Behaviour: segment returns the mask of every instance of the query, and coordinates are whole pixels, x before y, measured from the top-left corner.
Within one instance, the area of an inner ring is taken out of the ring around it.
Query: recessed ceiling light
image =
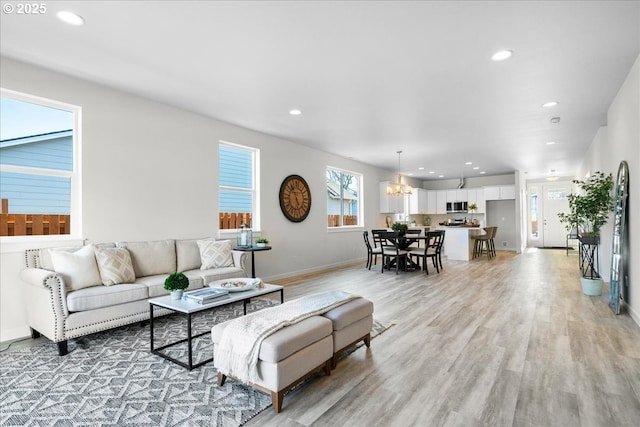
[[[56,15],[60,20],[68,24],[75,26],[80,26],[84,25],[84,20],[81,16],[69,11],[59,11]]]
[[[496,62],[503,61],[510,58],[513,54],[513,51],[509,50],[502,50],[497,52],[492,55],[491,59]]]
[[[473,170],[479,170],[479,168],[480,167],[477,166],[473,167]]]
[[[302,111],[298,109],[293,109],[289,111],[289,114],[291,115],[298,116],[296,115],[301,115],[302,113]]]
[[[418,170],[423,170],[426,168],[422,167],[419,167]]]
[[[441,178],[444,178],[444,175],[440,175],[437,177]]]
[[[550,141],[546,142],[546,145],[554,145],[555,143],[555,141]]]
[[[480,174],[485,174],[486,172],[485,171],[481,171]]]
[[[552,101],[542,104],[543,109],[544,108],[547,108],[552,107],[558,105],[558,102],[556,101]]]
[[[470,165],[473,163],[471,162],[467,161],[469,162],[465,162],[465,165]]]
[[[429,174],[433,174],[436,172],[434,171],[429,171]]]
[[[550,119],[550,122],[553,124],[558,124],[560,121],[560,117],[554,117]]]

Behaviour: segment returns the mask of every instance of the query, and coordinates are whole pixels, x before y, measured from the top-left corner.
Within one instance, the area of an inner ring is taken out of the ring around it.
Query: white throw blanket
[[[312,316],[324,313],[336,307],[359,297],[342,291],[330,291],[302,297],[265,310],[258,311],[231,321],[223,332],[220,342],[214,346],[214,362],[217,369],[224,374],[230,375],[245,383],[254,382],[258,379],[257,366],[261,343],[267,337],[282,328],[296,323]]]

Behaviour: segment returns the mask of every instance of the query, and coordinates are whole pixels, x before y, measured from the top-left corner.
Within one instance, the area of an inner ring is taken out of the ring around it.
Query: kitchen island
[[[444,226],[438,228],[445,230],[445,236],[443,253],[447,258],[449,260],[457,260],[468,261],[472,259],[473,255],[473,246],[475,241],[471,239],[471,236],[485,234],[484,229],[477,227],[451,226]]]

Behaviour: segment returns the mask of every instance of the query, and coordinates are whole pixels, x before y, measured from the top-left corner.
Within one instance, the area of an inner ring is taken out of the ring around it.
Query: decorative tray
[[[245,291],[259,287],[261,286],[262,280],[258,278],[232,278],[228,279],[224,279],[215,281],[209,283],[209,287],[217,289],[225,290],[231,292],[238,292]]]

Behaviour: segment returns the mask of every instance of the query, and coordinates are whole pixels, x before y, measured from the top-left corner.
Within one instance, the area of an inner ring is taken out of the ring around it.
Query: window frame
[[[364,210],[364,190],[363,192],[364,184],[364,174],[338,167],[327,165],[325,169],[325,179],[329,170],[343,174],[349,174],[358,178],[357,211],[357,224],[353,225],[344,225],[344,206],[343,187],[340,186],[341,191],[340,200],[341,207],[340,212],[340,225],[332,227],[327,225],[327,230],[330,231],[352,230],[360,228],[363,228]],[[325,210],[326,216],[330,215],[328,203]]]
[[[69,234],[13,236],[0,236],[0,241],[15,243],[25,242],[31,244],[38,242],[65,241],[83,239],[82,210],[82,140],[81,135],[82,107],[42,97],[0,87],[0,97],[6,98],[70,112],[73,116],[72,121],[72,171],[63,170],[0,164],[0,170],[8,172],[46,176],[69,177],[70,181],[70,200],[69,213],[71,221]]]
[[[252,225],[251,229],[255,231],[260,231],[260,179],[259,181],[260,172],[259,168],[260,162],[260,149],[253,147],[223,140],[218,140],[218,215],[220,212],[220,194],[222,190],[229,191],[238,191],[252,194],[252,210],[251,215]],[[220,180],[220,171],[219,167],[220,161],[219,154],[221,145],[236,149],[247,151],[252,153],[252,188],[249,190],[245,188],[226,186],[221,185]],[[238,228],[232,229],[218,229],[219,235],[228,234],[237,234]]]

